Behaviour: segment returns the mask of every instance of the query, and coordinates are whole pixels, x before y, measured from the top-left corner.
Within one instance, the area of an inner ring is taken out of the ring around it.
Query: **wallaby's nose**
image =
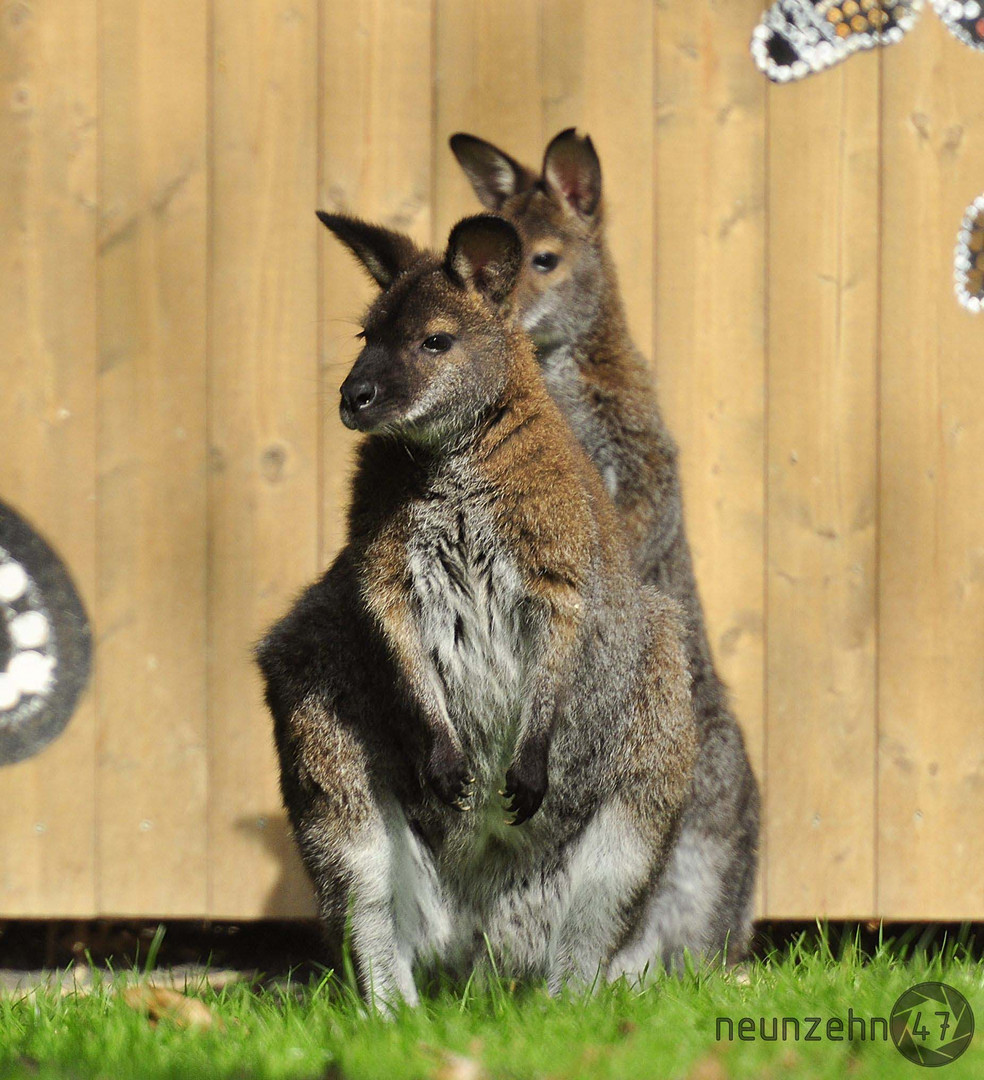
[[[370,406],[376,398],[378,393],[378,385],[370,381],[363,380],[350,385],[346,382],[341,389],[341,393],[343,404],[354,413],[362,410]]]
[[[340,413],[343,421],[349,428],[358,426],[358,416],[370,407],[377,399],[379,395],[379,386],[374,380],[356,378],[355,380],[347,379],[343,384],[340,391],[341,397]]]

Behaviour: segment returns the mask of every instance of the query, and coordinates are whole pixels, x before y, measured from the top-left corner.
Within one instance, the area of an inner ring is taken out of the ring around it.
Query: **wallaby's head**
[[[503,314],[521,268],[521,243],[514,227],[500,218],[484,214],[464,219],[452,229],[444,257],[418,249],[409,237],[346,215],[319,213],[320,220],[352,251],[382,291],[367,311],[360,336],[365,344],[341,389],[340,414],[345,426],[365,432],[394,434],[415,441],[438,442],[467,429],[502,396],[523,340],[507,324]]]
[[[523,266],[513,303],[518,320],[537,345],[545,349],[574,342],[588,331],[598,314],[607,274],[602,230],[601,167],[591,139],[571,128],[561,132],[548,144],[539,176],[488,142],[471,135],[457,134],[450,139],[451,148],[484,206],[515,224],[523,243]]]

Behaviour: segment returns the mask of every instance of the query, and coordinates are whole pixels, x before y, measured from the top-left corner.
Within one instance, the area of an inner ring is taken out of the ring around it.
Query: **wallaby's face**
[[[483,215],[463,220],[452,232],[444,260],[418,250],[407,237],[351,218],[335,215],[320,215],[323,222],[353,251],[383,290],[366,314],[362,335],[365,345],[341,387],[340,415],[347,427],[369,433],[389,433],[417,441],[435,442],[466,429],[498,399],[505,386],[512,354],[506,324],[498,309],[515,285],[522,249],[515,230],[502,220]]]
[[[570,129],[559,134],[547,147],[540,176],[492,145],[469,135],[453,135],[450,145],[482,203],[514,224],[523,242],[523,264],[512,303],[517,319],[541,351],[572,344],[588,331],[598,314],[604,282],[604,267],[601,226],[601,169],[591,141]]]

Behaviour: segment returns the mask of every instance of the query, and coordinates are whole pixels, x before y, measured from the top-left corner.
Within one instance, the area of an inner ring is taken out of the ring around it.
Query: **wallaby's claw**
[[[473,793],[473,783],[470,779],[470,770],[463,751],[447,742],[434,745],[423,776],[440,801],[459,811],[470,810]]]
[[[508,825],[524,825],[539,810],[543,797],[547,792],[547,763],[548,741],[527,743],[518,750],[506,775],[506,785],[499,794],[506,800],[506,809],[512,815],[512,821],[507,820]]]
[[[506,818],[506,824],[512,826],[518,826],[523,824],[533,816],[539,808],[545,793],[521,786],[517,786],[516,790],[507,790],[504,795],[506,801],[505,808],[508,814],[513,815],[512,819]]]
[[[519,826],[529,820],[539,809],[547,791],[547,775],[545,755],[529,754],[517,759],[507,772],[505,788],[500,793],[506,801],[506,811],[515,816],[506,822],[511,826]]]

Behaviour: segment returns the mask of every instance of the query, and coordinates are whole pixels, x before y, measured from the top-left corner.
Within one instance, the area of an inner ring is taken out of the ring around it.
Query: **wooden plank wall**
[[[802,916],[816,910],[865,911],[874,897],[875,805],[875,569],[878,282],[878,146],[879,55],[870,52],[828,73],[822,96],[808,82],[773,90],[769,100],[767,393],[766,446],[766,773],[768,777],[769,843],[784,851],[794,843],[810,853],[811,872],[805,875],[793,859],[768,860],[764,885],[770,904]]]
[[[763,786],[765,812],[758,910],[769,917],[983,918],[984,812],[984,323],[958,308],[950,287],[953,240],[964,207],[984,186],[984,58],[957,44],[930,13],[904,43],[791,86],[769,87],[746,48],[763,0],[500,0],[133,0],[15,0],[0,11],[0,372],[0,492],[51,539],[71,566],[94,622],[98,646],[94,681],[66,733],[34,760],[0,770],[0,916],[97,915],[252,917],[310,914],[311,900],[279,807],[270,733],[248,647],[341,544],[348,463],[356,438],[337,421],[336,400],[369,288],[344,251],[316,226],[314,207],[361,212],[438,245],[475,200],[445,144],[454,130],[472,130],[534,164],[550,136],[573,123],[592,133],[603,159],[611,233],[634,334],[656,363],[664,408],[681,445],[688,522],[714,647]]]
[[[3,340],[0,404],[0,498],[23,509],[56,542],[90,608],[97,592],[97,475],[94,403],[98,396],[97,245],[98,24],[93,6],[84,0],[69,0],[57,10],[22,3],[6,5],[0,12],[0,257],[4,285],[0,290],[0,332]],[[96,697],[90,691],[64,735],[42,755],[0,772],[0,910],[13,914],[51,911],[74,915],[90,914],[98,905],[97,839],[99,754]]]
[[[206,115],[201,105],[207,90],[206,18],[195,0],[166,5],[144,0],[107,0],[100,7],[99,215],[97,244],[99,376],[94,412],[97,418],[97,588],[92,607],[99,641],[94,684],[99,748],[96,893],[99,910],[193,912],[206,902],[209,776],[207,767],[206,658],[207,632],[206,349],[208,197]]]

